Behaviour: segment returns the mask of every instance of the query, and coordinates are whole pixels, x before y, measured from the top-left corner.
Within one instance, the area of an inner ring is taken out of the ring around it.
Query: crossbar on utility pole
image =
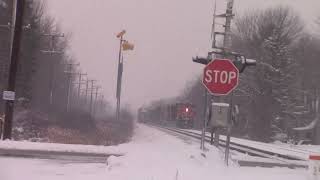
[[[8,84],[7,90],[13,92],[15,92],[15,85],[17,69],[19,60],[19,56],[21,40],[23,25],[22,26],[24,13],[25,0],[16,0],[14,4],[15,4],[13,13],[14,25],[13,41],[12,42],[10,57],[11,60],[10,65]],[[3,139],[11,139],[12,131],[12,124],[13,114],[14,104],[14,100],[7,100],[6,102],[5,115],[4,130]]]
[[[42,34],[42,36],[46,36],[50,37],[50,49],[48,50],[41,50],[41,52],[46,53],[53,54],[58,53],[58,54],[63,52],[59,51],[56,51],[55,48],[55,39],[58,38],[64,37],[64,34]]]

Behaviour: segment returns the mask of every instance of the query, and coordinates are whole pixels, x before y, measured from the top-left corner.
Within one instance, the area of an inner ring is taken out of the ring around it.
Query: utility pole
[[[14,24],[13,37],[10,56],[10,61],[11,59],[10,66],[9,77],[8,81],[7,92],[11,92],[13,95],[12,99],[6,101],[5,115],[4,130],[3,139],[11,139],[12,130],[12,126],[13,112],[14,106],[15,86],[16,76],[19,59],[20,46],[21,42],[21,38],[23,26],[22,27],[24,12],[25,0],[16,0],[14,4],[13,19]]]
[[[104,96],[101,94],[99,97],[99,101],[97,102],[98,104],[98,112],[103,112],[103,106]]]
[[[95,101],[93,107],[93,117],[95,115],[96,111],[96,107],[98,100],[98,92],[101,87],[99,86],[97,86],[96,89],[95,97]]]
[[[207,103],[208,105],[207,100],[208,98],[207,97],[208,95],[207,90],[208,89],[204,88],[205,92],[204,99],[204,110],[203,114],[204,112],[203,117],[203,126],[201,140],[200,148],[203,152],[205,149],[205,138],[206,128],[206,124],[207,108]]]
[[[2,51],[0,54],[1,69],[0,70],[0,83],[4,84],[7,83],[7,78],[9,74],[10,58],[11,58],[10,55],[12,47],[13,36],[14,32],[13,33],[14,27],[11,22],[6,23],[8,24],[2,24],[1,23],[0,28],[8,31],[8,35],[6,37],[7,41],[5,40],[6,44],[8,44],[8,47],[7,45],[5,46],[9,49],[5,49],[3,53]],[[29,24],[22,26],[22,30],[27,30],[31,29],[31,25]],[[2,87],[1,92],[3,92],[4,91],[6,87]],[[13,11],[12,17],[16,16],[15,15]],[[12,23],[14,21],[13,17],[12,19]],[[15,3],[12,4],[15,6]],[[16,9],[14,8],[13,8],[14,10]]]
[[[64,72],[68,74],[68,82],[67,97],[67,112],[70,112],[71,102],[71,92],[72,84],[71,79],[72,81],[72,75],[77,74],[72,71],[74,65],[77,65],[78,67],[79,63],[75,64],[76,63],[68,63],[67,66],[67,71]]]
[[[80,99],[81,83],[82,85],[84,81],[83,82],[82,77],[88,75],[85,73],[81,73],[80,71],[79,75],[79,79],[78,90],[78,99]]]
[[[89,82],[91,81],[87,79],[86,82],[85,95],[85,104],[87,107],[87,100],[88,96]]]
[[[104,97],[104,95],[101,95],[99,99],[100,99],[100,107],[104,106],[103,105]]]
[[[50,37],[50,49],[48,50],[41,50],[42,53],[45,53],[50,55],[53,56],[53,54],[61,54],[64,52],[55,50],[55,39],[60,37],[64,37],[64,34],[41,34],[44,36]],[[50,81],[50,91],[49,104],[52,105],[53,105],[53,95],[55,80],[55,69],[56,63],[54,62],[52,62],[51,74]]]
[[[82,72],[78,73],[73,73],[77,75],[78,75],[79,79],[78,78],[78,82],[75,82],[71,84],[78,86],[77,87],[77,98],[79,103],[78,104],[79,108],[81,105],[81,98],[80,100],[81,96],[81,89],[82,91],[81,86],[82,84],[86,84],[86,81],[82,79],[82,77],[88,75],[85,73],[81,73]]]
[[[55,42],[56,38],[60,38],[64,37],[64,34],[42,34],[42,36],[45,36],[50,37],[50,49],[48,50],[41,50],[41,52],[45,53],[49,53],[50,55],[54,54],[58,54],[56,53],[60,54],[63,52],[59,51],[56,51],[55,48]]]
[[[90,80],[91,84],[91,88],[90,91],[91,89],[90,98],[90,105],[89,110],[90,114],[92,114],[93,106],[92,108],[93,104],[93,96],[94,86],[94,82],[96,82],[96,80]]]
[[[6,33],[6,37],[2,42],[2,43],[6,43],[6,45],[4,49],[1,48],[0,57],[0,68],[1,66],[0,73],[0,83],[4,85],[5,84],[7,83],[7,79],[9,71],[10,55],[11,41],[13,40],[7,37],[10,37],[12,33],[12,26],[10,22],[6,23],[8,24],[4,24],[0,25],[1,31]],[[2,87],[1,90],[2,93],[6,88],[7,87]],[[5,101],[2,98],[0,101],[1,103]],[[3,110],[0,112],[4,114]],[[4,123],[4,118],[3,121]],[[2,139],[1,136],[0,138]],[[1,127],[2,129],[2,126]]]

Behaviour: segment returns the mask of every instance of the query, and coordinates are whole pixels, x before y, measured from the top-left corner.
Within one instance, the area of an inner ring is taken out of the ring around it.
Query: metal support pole
[[[3,139],[3,127],[4,123],[3,125],[4,121],[4,120],[1,116],[0,121],[0,139]]]
[[[215,128],[214,135],[214,146],[219,147],[219,139],[220,129],[219,128]]]
[[[117,100],[116,113],[116,120],[119,121],[120,115],[120,96]]]
[[[225,162],[228,167],[229,154],[230,146],[231,133],[232,123],[232,119],[233,103],[233,94],[234,94],[232,91],[230,99],[231,97],[229,108],[228,122],[227,133],[226,145],[225,156]]]
[[[206,87],[205,89],[204,87],[205,91],[204,105],[203,120],[203,126],[202,130],[201,143],[201,147],[200,145],[201,150],[203,150],[204,152],[205,148],[205,137],[206,127],[207,111],[207,101],[208,95]]]
[[[234,15],[233,14],[233,8],[234,0],[228,0],[227,5],[226,13],[224,15],[220,16],[216,16],[215,12],[214,11],[213,29],[212,28],[213,35],[212,33],[213,39],[213,47],[216,49],[221,49],[223,53],[222,54],[222,58],[226,58],[226,55],[230,54],[231,42],[231,22]],[[216,43],[215,39],[216,33],[219,34],[218,32],[214,32],[215,23],[215,19],[218,17],[226,18],[226,21],[224,26],[225,30],[222,34],[224,35],[223,43],[223,47],[222,48],[218,48],[218,46],[214,43]],[[219,138],[220,130],[221,129],[217,128],[215,130],[215,138],[214,143],[217,148],[219,145]],[[216,11],[216,8],[215,9]]]
[[[123,36],[121,36],[120,39],[119,55],[118,64],[118,71],[117,86],[117,90],[116,94],[117,98],[116,113],[116,120],[119,121],[120,117],[120,108],[121,92],[121,87],[122,73],[123,69],[122,52],[122,48]]]
[[[225,32],[226,34],[224,38],[224,49],[228,48],[228,52],[231,45],[231,23],[233,15],[233,8],[234,0],[228,0],[226,14],[226,21]],[[229,108],[229,116],[228,123],[229,125],[227,131],[226,149],[225,156],[226,165],[228,166],[229,154],[231,130],[231,122],[233,106],[233,93],[234,95],[233,91],[231,94],[231,98]]]
[[[214,146],[218,148],[219,147],[220,133],[220,127],[216,127],[214,130]],[[219,96],[216,96],[216,102],[221,102],[221,100]]]
[[[223,44],[224,46],[224,50],[230,51],[231,43],[231,23],[233,16],[233,8],[234,0],[228,0],[226,13],[226,17],[225,32],[224,40]]]
[[[12,43],[10,56],[11,56],[10,70],[7,89],[9,91],[15,92],[15,86],[16,76],[19,59],[20,45],[21,43],[22,27],[24,12],[25,0],[16,0],[14,4],[13,18],[14,26],[13,40]],[[3,139],[11,139],[12,129],[13,110],[14,108],[14,101],[8,100],[6,102],[5,112],[5,116],[4,129]]]

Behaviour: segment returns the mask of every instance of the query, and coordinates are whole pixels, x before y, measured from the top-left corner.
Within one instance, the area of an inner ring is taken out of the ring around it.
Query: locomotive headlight
[[[185,111],[188,112],[189,112],[189,108],[186,108]]]

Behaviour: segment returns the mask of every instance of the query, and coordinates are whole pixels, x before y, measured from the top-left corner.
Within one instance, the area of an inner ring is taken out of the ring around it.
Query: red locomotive
[[[150,106],[146,108],[140,108],[138,111],[138,118],[139,122],[143,122],[146,123],[150,122],[152,123],[159,124],[167,126],[175,126],[181,128],[193,128],[195,117],[195,108],[193,104],[189,103],[177,103],[173,104],[168,104],[164,105]]]

